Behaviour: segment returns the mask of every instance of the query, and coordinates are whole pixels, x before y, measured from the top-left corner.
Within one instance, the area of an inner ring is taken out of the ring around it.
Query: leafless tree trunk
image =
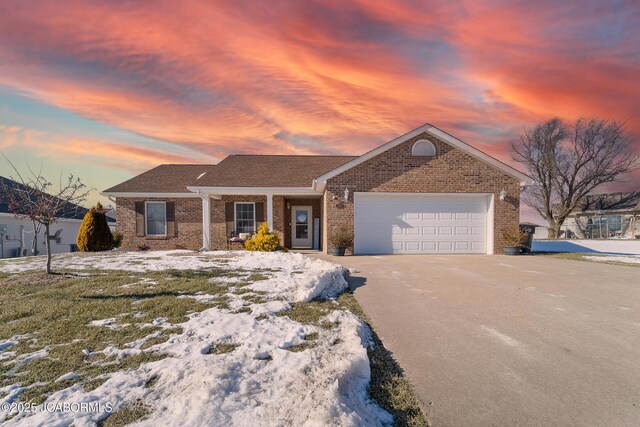
[[[32,239],[31,250],[32,255],[38,255],[38,236],[42,225],[35,221],[32,221],[33,227],[33,231],[34,235]]]
[[[46,272],[47,274],[51,274],[51,245],[49,235],[50,237],[50,224],[46,222],[45,227],[45,238],[47,254],[46,268]]]
[[[546,122],[527,129],[518,143],[512,144],[513,158],[524,166],[531,177],[535,180],[535,184],[526,188],[521,199],[548,221],[549,238],[555,239],[559,237],[562,225],[571,212],[575,210],[588,194],[602,184],[619,181],[622,176],[638,166],[638,154],[631,145],[623,124],[605,119],[578,119],[571,127],[557,117]]]
[[[16,177],[8,177],[12,180],[9,185],[1,184],[0,190],[9,207],[9,211],[19,218],[29,218],[34,224],[34,239],[32,243],[32,249],[37,252],[37,238],[41,226],[45,227],[45,242],[47,251],[46,270],[47,274],[51,274],[51,259],[50,226],[59,218],[72,216],[76,213],[77,205],[83,202],[90,192],[80,179],[70,174],[65,180],[61,175],[59,181],[59,189],[55,194],[50,193],[52,185],[43,175],[41,170],[36,172],[29,168],[29,176],[23,177],[11,161],[2,155],[11,167],[15,173]]]

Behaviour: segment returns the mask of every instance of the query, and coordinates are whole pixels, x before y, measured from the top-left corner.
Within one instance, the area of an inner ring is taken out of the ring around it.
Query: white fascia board
[[[521,185],[529,185],[533,184],[533,180],[529,177],[508,165],[465,143],[430,124],[427,123],[378,147],[335,169],[316,179],[318,184],[326,183],[328,179],[332,178],[393,148],[410,139],[423,133],[427,133],[441,140],[446,143],[459,149],[475,158],[488,164],[519,180]]]
[[[312,187],[215,187],[193,186],[188,186],[187,189],[195,193],[215,195],[215,196],[228,195],[293,195],[318,196],[322,194],[322,192]]]
[[[134,198],[138,197],[147,198],[197,198],[197,195],[192,193],[161,193],[139,192],[101,192],[100,194],[104,196],[120,197],[125,198]]]

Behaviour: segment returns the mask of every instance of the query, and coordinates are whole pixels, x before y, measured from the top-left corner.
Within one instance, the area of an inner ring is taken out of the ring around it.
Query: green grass
[[[140,401],[137,401],[117,411],[112,413],[101,421],[97,423],[97,427],[119,427],[128,425],[140,421],[144,420],[145,417],[151,413],[150,408]]]
[[[215,343],[210,347],[208,352],[206,353],[209,354],[214,354],[216,355],[229,353],[233,351],[238,347],[239,347],[239,344],[233,343]]]
[[[169,271],[137,273],[118,271],[89,271],[90,276],[78,276],[69,271],[64,274],[50,275],[35,273],[4,275],[0,278],[0,340],[25,335],[16,344],[4,350],[17,353],[0,364],[0,387],[18,383],[27,386],[40,382],[45,384],[35,386],[20,395],[20,401],[42,403],[51,393],[81,382],[87,391],[96,388],[106,380],[103,374],[126,369],[135,369],[144,363],[168,357],[149,348],[169,339],[172,333],[181,333],[180,323],[188,320],[190,314],[212,307],[226,308],[228,299],[225,295],[232,286],[223,280],[229,277],[241,277],[241,285],[245,286],[255,279],[264,280],[267,276],[247,271],[233,271],[216,268],[194,271]],[[107,347],[128,348],[127,343],[149,337],[140,348],[142,353],[118,359],[109,359],[101,352]],[[49,349],[48,355],[18,366],[13,363],[19,356],[45,349]],[[92,321],[115,317],[117,325],[129,325],[113,330],[103,326],[87,326]],[[174,329],[165,329],[150,325],[156,318],[167,318],[166,322],[178,325]],[[199,302],[189,296],[203,293],[215,296],[211,302]],[[55,382],[58,377],[70,372],[80,375],[80,379]],[[91,355],[84,355],[83,349],[90,350]],[[160,336],[148,337],[158,331]],[[143,323],[149,327],[140,328]]]

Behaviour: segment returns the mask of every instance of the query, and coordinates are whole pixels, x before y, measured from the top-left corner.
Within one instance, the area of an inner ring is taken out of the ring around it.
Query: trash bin
[[[523,253],[530,253],[532,248],[533,236],[535,232],[535,226],[530,224],[520,224],[519,226],[521,230],[527,233],[527,239],[522,250]]]

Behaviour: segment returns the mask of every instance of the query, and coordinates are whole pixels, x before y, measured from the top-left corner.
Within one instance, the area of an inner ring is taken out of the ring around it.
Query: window
[[[166,208],[166,202],[146,202],[145,205],[146,235],[151,236],[165,236],[167,233]]]
[[[412,151],[412,156],[436,156],[436,151],[435,146],[429,141],[425,140],[420,140],[413,144]]]
[[[253,233],[255,230],[255,204],[252,202],[237,202],[235,205],[235,223],[236,233]]]
[[[622,230],[622,220],[621,215],[601,215],[597,216],[594,216],[589,219],[587,223],[587,227],[588,237],[593,238],[605,238],[619,237]]]

